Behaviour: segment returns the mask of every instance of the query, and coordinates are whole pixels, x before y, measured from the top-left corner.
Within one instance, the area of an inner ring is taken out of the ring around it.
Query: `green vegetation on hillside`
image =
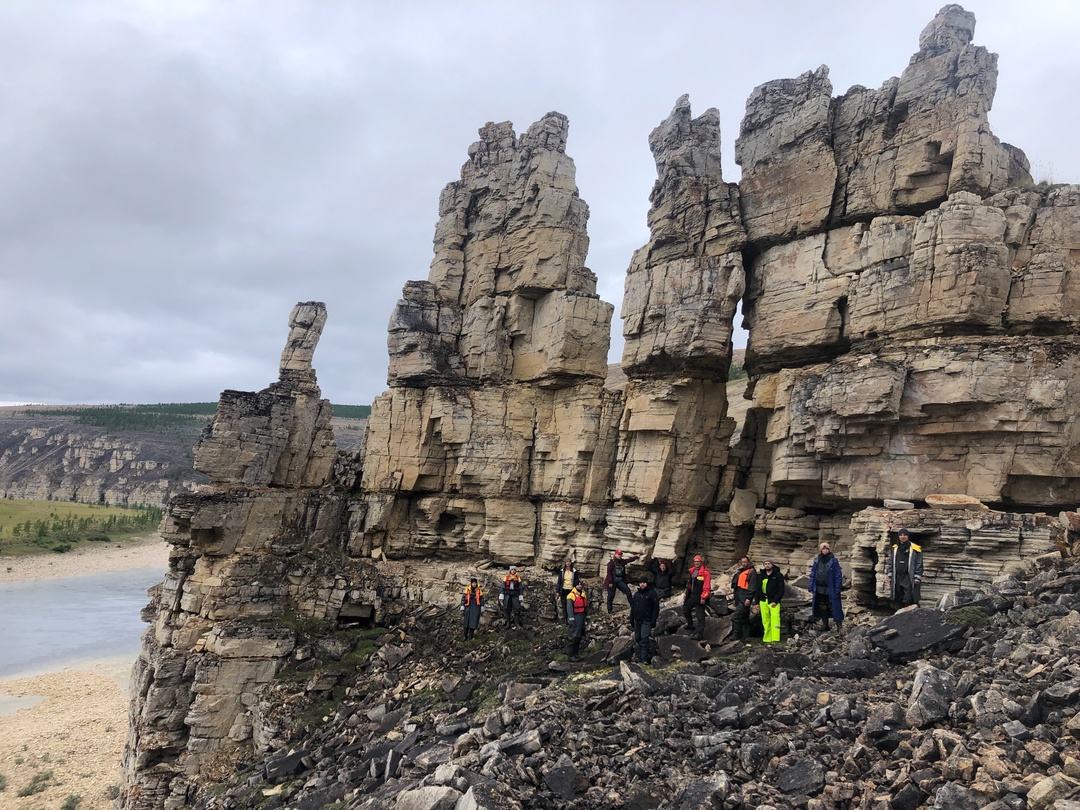
[[[333,413],[335,417],[351,419],[366,419],[370,417],[371,406],[367,405],[342,405],[332,404]]]
[[[27,415],[58,417],[72,419],[80,424],[114,430],[147,430],[155,432],[175,427],[205,424],[216,412],[217,403],[187,403],[189,404],[121,405],[95,406],[49,409],[27,409]]]
[[[728,382],[747,378],[748,374],[743,366],[735,363],[732,363],[729,368]]]
[[[130,507],[98,505],[70,502],[0,499],[0,555],[23,555],[52,551],[61,553],[91,542],[108,542],[155,531],[163,516],[163,509],[151,506]]]
[[[64,408],[33,408],[26,411],[26,415],[35,416],[57,417],[73,420],[80,424],[116,431],[138,430],[156,432],[166,431],[171,428],[195,425],[200,426],[214,417],[217,407],[217,402],[190,403],[128,404],[95,406],[75,406]],[[370,405],[332,405],[334,416],[347,419],[365,419],[370,416]]]

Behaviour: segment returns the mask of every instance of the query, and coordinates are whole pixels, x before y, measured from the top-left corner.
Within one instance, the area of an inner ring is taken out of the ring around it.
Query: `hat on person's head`
[[[509,568],[510,571],[516,571],[517,569],[516,565],[511,565]]]
[[[830,547],[828,543],[824,542],[820,544],[820,548],[823,550],[830,550]]]
[[[703,556],[699,555],[695,555],[693,559],[694,562],[704,562]]]
[[[620,549],[616,549],[613,553],[617,556],[621,556],[622,552]]]
[[[774,560],[770,557],[766,556],[763,560],[763,564],[772,564]]]
[[[477,583],[478,581],[476,577],[472,577],[470,580],[470,583]]]
[[[649,584],[649,578],[644,574],[643,574],[638,577],[638,584]]]
[[[900,537],[910,537],[909,531],[905,528],[901,528],[898,533],[899,538]]]
[[[564,559],[564,565],[567,564],[572,564],[572,559],[568,557]]]

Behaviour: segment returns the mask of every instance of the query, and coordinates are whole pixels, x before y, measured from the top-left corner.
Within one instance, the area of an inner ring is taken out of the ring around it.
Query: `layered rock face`
[[[873,546],[830,518],[893,498],[922,504],[932,493],[961,493],[1006,510],[1071,509],[1080,494],[1076,428],[1068,404],[1075,395],[1080,344],[1067,302],[1077,295],[1074,273],[1080,211],[1075,186],[1039,193],[1020,189],[1030,182],[1022,152],[993,138],[986,121],[996,84],[996,57],[971,44],[974,18],[957,6],[947,6],[923,32],[919,49],[902,75],[875,91],[856,88],[832,100],[826,70],[761,86],[751,96],[736,152],[745,172],[740,190],[752,255],[744,312],[750,333],[747,361],[753,381],[750,421],[759,439],[746,470],[759,510],[754,544],[768,544],[771,524],[796,519],[802,536],[837,537],[852,566],[862,565]],[[928,548],[951,554],[943,533],[927,535]],[[1027,549],[1051,550],[1054,544],[1045,538]],[[795,517],[776,520],[788,508]]]
[[[630,261],[623,304],[625,388],[604,387],[611,307],[596,296],[594,275],[585,268],[587,207],[576,192],[565,117],[552,112],[519,137],[507,123],[483,127],[458,180],[443,191],[429,280],[407,284],[389,324],[389,390],[374,402],[363,456],[337,453],[310,361],[326,312],[318,303],[297,305],[278,383],[259,393],[227,392],[195,458],[213,484],[172,504],[165,534],[175,547],[169,575],[153,597],[152,623],[136,672],[124,807],[183,807],[190,777],[208,772],[225,752],[281,745],[262,694],[285,660],[302,660],[287,619],[377,618],[387,596],[450,604],[469,572],[507,563],[544,567],[570,553],[585,576],[595,577],[614,548],[677,561],[699,551],[707,555],[721,599],[727,579],[721,572],[743,554],[771,558],[788,574],[793,603],[820,540],[829,539],[846,572],[846,606],[886,607],[885,560],[899,528],[909,528],[924,548],[926,601],[1007,576],[1071,551],[1080,530],[1080,438],[1068,405],[1078,396],[1080,187],[1033,191],[1022,152],[997,141],[986,122],[996,83],[996,57],[971,44],[974,20],[959,6],[946,6],[923,32],[919,49],[900,78],[833,98],[826,69],[758,87],[750,98],[736,151],[744,175],[738,187],[720,176],[720,126],[714,109],[694,119],[685,96],[649,138],[658,171],[649,213],[650,239]],[[746,360],[752,403],[737,434],[726,394],[734,314],[741,302],[750,337]]]
[[[693,119],[688,96],[681,97],[669,117],[652,132],[649,141],[658,170],[649,213],[650,241],[635,253],[627,273],[622,313],[624,338],[623,369],[628,379],[618,437],[618,447],[607,535],[613,546],[670,559],[681,557],[694,538],[701,513],[714,505],[735,422],[727,418],[726,383],[730,360],[734,316],[746,285],[741,252],[747,240],[740,216],[738,186],[722,181],[718,112],[714,108]]]
[[[77,411],[73,409],[70,416],[41,415],[18,408],[0,408],[0,497],[20,499],[77,501],[93,503],[164,506],[175,493],[187,491],[196,485],[196,476],[190,467],[190,447],[199,435],[201,424],[177,425],[169,437],[148,431],[110,429],[79,424]]]
[[[364,464],[362,505],[353,524],[352,551],[374,556],[488,555],[502,562],[553,560],[574,545],[597,559],[618,415],[618,398],[603,391],[612,307],[595,296],[596,278],[585,266],[587,207],[576,192],[574,164],[565,152],[568,123],[564,115],[550,113],[518,137],[508,123],[485,125],[458,180],[443,191],[429,281],[408,283],[389,325],[390,391],[377,399],[372,410]]]
[[[249,749],[258,730],[257,695],[294,651],[297,620],[334,620],[350,605],[378,606],[372,577],[359,568],[341,567],[338,576],[321,558],[342,559],[335,551],[344,521],[346,499],[331,486],[338,454],[329,429],[330,405],[321,396],[309,361],[326,316],[323,304],[298,304],[290,319],[290,338],[282,357],[279,381],[259,393],[224,392],[215,418],[196,450],[196,467],[212,480],[197,492],[174,497],[164,521],[164,538],[173,545],[169,571],[144,615],[152,622],[132,676],[131,726],[124,765],[125,777],[121,805],[132,808],[185,807],[188,781],[233,751]]]

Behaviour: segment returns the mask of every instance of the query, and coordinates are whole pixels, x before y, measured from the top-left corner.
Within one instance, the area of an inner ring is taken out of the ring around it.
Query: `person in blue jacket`
[[[812,617],[816,620],[821,619],[823,630],[828,631],[830,617],[835,623],[837,632],[841,631],[843,616],[841,600],[841,591],[843,576],[839,561],[832,553],[828,543],[822,542],[811,567],[809,585],[811,596]]]

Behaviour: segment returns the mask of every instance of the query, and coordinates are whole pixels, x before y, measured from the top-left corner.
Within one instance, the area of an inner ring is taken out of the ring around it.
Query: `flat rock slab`
[[[949,624],[943,621],[943,614],[936,610],[924,608],[915,608],[902,611],[884,620],[871,630],[869,635],[871,643],[887,652],[891,661],[896,662],[910,661],[927,652],[954,651],[963,647],[963,635],[967,629],[967,625]]]
[[[678,635],[663,636],[657,639],[658,654],[666,660],[680,660],[694,662],[705,660],[709,655],[700,642],[682,634]]]
[[[778,671],[784,671],[791,675],[800,674],[811,666],[811,659],[806,655],[799,653],[766,652],[753,658],[752,665],[765,679],[771,679]]]

